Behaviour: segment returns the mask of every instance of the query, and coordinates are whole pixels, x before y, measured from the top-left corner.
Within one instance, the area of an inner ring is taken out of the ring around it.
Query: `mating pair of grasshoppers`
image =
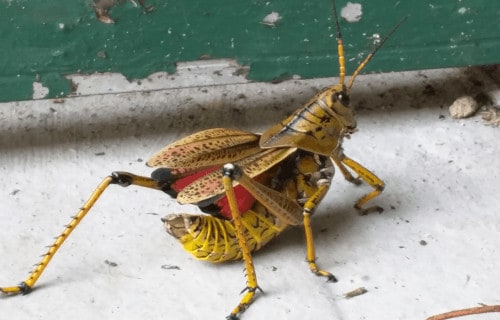
[[[339,70],[339,83],[324,89],[303,106],[283,121],[273,126],[260,135],[233,129],[210,129],[193,134],[169,145],[157,153],[147,162],[148,166],[157,168],[149,178],[124,172],[115,172],[103,180],[88,200],[50,247],[26,280],[15,286],[0,288],[4,294],[29,293],[59,248],[110,184],[117,184],[123,186],[135,185],[164,191],[173,197],[181,204],[195,204],[210,215],[172,214],[162,219],[168,232],[180,241],[186,250],[199,259],[215,262],[244,259],[247,281],[244,297],[227,318],[234,319],[251,304],[259,287],[256,276],[251,253],[260,248],[289,226],[303,224],[306,237],[307,261],[312,272],[325,277],[330,281],[337,281],[332,274],[317,267],[310,219],[314,210],[327,192],[336,166],[348,181],[357,184],[363,180],[374,189],[357,201],[355,207],[364,213],[382,209],[378,207],[363,207],[367,202],[381,193],[385,183],[371,172],[343,153],[342,140],[354,132],[356,125],[353,111],[349,105],[349,92],[357,75],[389,36],[384,38],[354,71],[347,86],[345,84],[345,64],[344,49],[336,11],[333,3],[337,39]],[[349,170],[355,172],[359,177],[354,177]]]

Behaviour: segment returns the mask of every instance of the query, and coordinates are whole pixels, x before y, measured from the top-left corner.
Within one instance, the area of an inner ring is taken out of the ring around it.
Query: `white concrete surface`
[[[499,74],[495,69],[471,68],[360,76],[352,93],[352,102],[358,109],[359,132],[344,144],[346,153],[377,173],[387,184],[386,191],[373,202],[386,208],[384,213],[360,217],[352,207],[356,199],[370,188],[350,185],[338,175],[327,197],[317,211],[313,222],[319,265],[337,275],[339,283],[328,283],[310,273],[304,260],[305,250],[302,228],[289,229],[255,256],[257,275],[265,294],[261,294],[241,319],[387,319],[416,320],[453,309],[476,306],[480,303],[499,304],[500,262],[500,128],[485,126],[479,116],[457,121],[449,117],[446,107],[463,94],[486,93],[497,103]],[[228,126],[260,131],[281,119],[310,97],[318,88],[334,83],[337,79],[319,79],[310,81],[291,81],[279,84],[241,84],[89,96],[67,99],[62,103],[46,100],[0,104],[0,286],[13,285],[24,279],[31,267],[100,181],[114,169],[149,175],[145,160],[162,146],[192,132],[211,127]],[[0,297],[0,318],[31,319],[223,319],[238,302],[244,283],[241,262],[216,265],[197,261],[183,251],[179,244],[163,230],[159,217],[172,212],[195,212],[194,208],[179,206],[162,193],[133,187],[112,186],[64,245],[40,279],[36,290],[26,296]],[[369,290],[366,294],[346,300],[342,294],[362,286]],[[500,319],[500,314],[490,314],[466,319]]]

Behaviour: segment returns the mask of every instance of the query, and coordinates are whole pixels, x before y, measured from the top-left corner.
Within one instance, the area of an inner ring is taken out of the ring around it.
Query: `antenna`
[[[380,41],[370,53],[358,66],[351,76],[347,90],[350,90],[353,84],[355,79],[361,70],[362,70],[375,54],[382,46],[386,41],[401,25],[408,17],[409,16],[406,16],[398,22],[396,26],[392,28],[388,34]],[[339,52],[339,62],[340,60],[340,50]],[[344,57],[341,58],[344,59]]]
[[[344,86],[345,76],[345,61],[344,48],[340,29],[335,2],[336,1],[332,0],[333,15],[334,17],[336,31],[337,35],[336,37],[338,54],[339,66],[339,83]]]

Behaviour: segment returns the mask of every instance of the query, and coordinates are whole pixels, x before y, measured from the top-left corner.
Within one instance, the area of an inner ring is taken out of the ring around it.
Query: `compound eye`
[[[341,102],[344,107],[349,107],[350,101],[349,95],[344,92],[339,92],[334,96],[336,96],[336,100]]]

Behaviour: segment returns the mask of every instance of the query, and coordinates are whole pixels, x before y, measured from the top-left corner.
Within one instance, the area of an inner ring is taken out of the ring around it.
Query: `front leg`
[[[378,206],[372,206],[367,208],[363,208],[364,204],[381,194],[385,187],[385,183],[373,173],[359,163],[344,155],[341,149],[339,152],[332,154],[331,159],[337,165],[344,176],[347,180],[357,185],[360,184],[360,179],[361,179],[371,186],[374,190],[360,198],[355,204],[354,207],[360,211],[364,215],[373,212],[383,212],[383,208]],[[355,172],[359,176],[355,179],[347,169],[346,166]]]

